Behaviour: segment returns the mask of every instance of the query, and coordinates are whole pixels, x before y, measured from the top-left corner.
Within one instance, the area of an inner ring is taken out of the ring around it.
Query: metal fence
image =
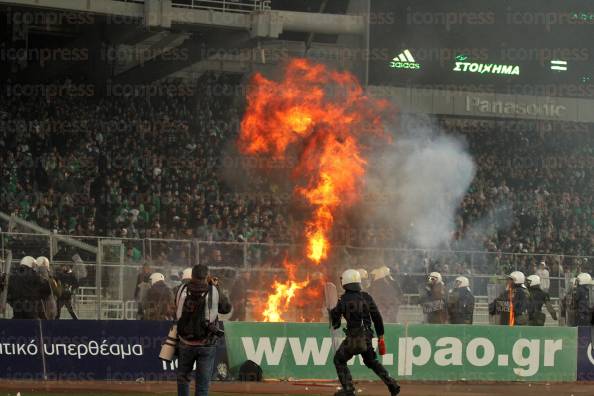
[[[271,0],[172,0],[172,7],[209,10],[223,12],[246,13],[250,13],[256,11],[271,10]],[[118,1],[142,4],[144,4],[145,0],[116,0]]]
[[[271,6],[271,0],[172,0],[172,7],[179,7],[195,9],[201,9],[225,12],[250,13],[256,11],[270,10]]]
[[[592,272],[593,259],[589,257],[519,253],[500,253],[469,251],[442,251],[334,246],[326,263],[317,268],[303,264],[304,245],[215,242],[192,240],[130,239],[68,236],[50,234],[0,233],[0,271],[8,272],[25,255],[50,257],[54,271],[67,264],[72,267],[81,284],[74,303],[80,317],[91,319],[133,319],[136,315],[135,291],[138,277],[145,264],[148,271],[162,272],[172,287],[178,282],[179,273],[185,268],[200,263],[208,264],[213,274],[219,277],[224,288],[230,291],[241,273],[250,272],[249,280],[241,284],[251,296],[249,301],[261,301],[269,292],[275,278],[283,279],[284,270],[282,264],[285,260],[297,264],[300,277],[308,277],[319,271],[324,272],[329,281],[339,282],[338,276],[345,268],[362,268],[369,270],[385,265],[391,268],[394,276],[400,283],[405,299],[401,307],[401,320],[413,323],[423,320],[417,302],[419,293],[425,283],[427,272],[440,271],[447,286],[458,276],[463,275],[469,278],[478,303],[476,317],[477,323],[486,323],[487,285],[500,281],[504,275],[514,270],[521,270],[527,275],[535,272],[539,263],[545,260],[549,273],[549,292],[554,302],[562,294],[572,276],[579,271]],[[248,319],[257,320],[256,307],[248,303]],[[0,310],[6,317],[10,314],[3,303]]]

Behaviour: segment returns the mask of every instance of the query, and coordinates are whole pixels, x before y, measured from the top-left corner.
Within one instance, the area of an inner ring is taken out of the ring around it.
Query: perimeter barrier
[[[565,328],[447,325],[409,325],[387,324],[385,337],[388,353],[381,358],[383,363],[392,374],[402,380],[481,381],[575,381],[577,377],[578,328]],[[282,324],[232,322],[227,324],[227,349],[232,373],[244,360],[251,360],[259,364],[267,377],[285,379],[290,377],[298,379],[328,379],[337,378],[332,362],[333,350],[333,341],[327,324],[286,323]],[[349,363],[355,379],[375,379],[374,374],[363,365],[362,358],[353,358]]]
[[[387,324],[385,337],[388,351],[381,359],[390,372],[399,379],[410,381],[500,381],[550,382],[589,381],[594,380],[594,359],[592,351],[592,328],[563,328],[447,325],[411,325]],[[163,340],[170,326],[170,322],[126,320],[96,321],[89,320],[68,321],[0,320],[0,379],[77,381],[92,380],[137,381],[170,381],[175,379],[176,362],[164,363],[157,358]],[[265,379],[336,379],[332,360],[335,343],[327,325],[320,323],[270,323],[226,322],[225,326],[226,338],[217,344],[217,364],[212,374],[215,379],[237,378],[239,366],[248,359],[262,366]],[[365,368],[360,358],[354,358],[349,362],[355,379],[365,380],[374,379],[373,373]]]

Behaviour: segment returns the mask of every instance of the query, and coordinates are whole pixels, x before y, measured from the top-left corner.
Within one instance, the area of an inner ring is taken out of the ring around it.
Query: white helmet
[[[586,273],[580,273],[576,278],[576,285],[585,285],[592,284],[592,278],[590,274]]]
[[[442,283],[442,277],[440,273],[438,272],[431,272],[428,277],[428,281],[436,281],[436,283]]]
[[[517,285],[523,285],[525,282],[525,276],[522,272],[518,271],[514,271],[508,275],[508,278],[513,280],[513,283]]]
[[[373,280],[379,280],[385,278],[389,278],[387,279],[394,280],[391,276],[391,272],[390,268],[386,266],[382,266],[372,271]]]
[[[20,262],[20,265],[25,266],[29,268],[33,268],[36,264],[36,260],[32,257],[30,256],[26,256],[22,258]]]
[[[528,286],[537,286],[541,284],[541,280],[539,276],[537,275],[531,275],[527,277],[526,282]]]
[[[356,270],[359,272],[359,273],[362,280],[367,280],[369,277],[368,271],[362,268]]]
[[[361,283],[361,277],[360,273],[356,270],[352,269],[347,269],[349,270],[344,271],[341,277],[341,285],[344,286],[348,284],[355,283]]]
[[[469,287],[469,280],[467,277],[461,276],[455,279],[456,288],[465,288]]]
[[[192,278],[192,268],[190,267],[186,268],[185,268],[182,273],[182,280],[188,280]]]
[[[36,263],[38,267],[44,267],[48,269],[49,271],[50,264],[49,259],[43,256],[41,256],[36,259]]]
[[[150,281],[151,285],[153,285],[160,281],[164,281],[165,279],[164,275],[160,273],[154,273],[150,275]]]

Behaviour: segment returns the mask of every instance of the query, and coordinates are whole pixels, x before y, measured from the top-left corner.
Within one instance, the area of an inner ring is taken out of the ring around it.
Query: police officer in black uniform
[[[572,305],[575,313],[575,326],[590,326],[594,324],[593,320],[592,309],[590,298],[590,288],[592,285],[592,277],[587,273],[581,273],[576,277],[576,281],[574,289]]]
[[[13,310],[13,319],[40,319],[40,314],[42,311],[42,301],[50,295],[51,289],[48,280],[41,278],[35,271],[36,260],[30,256],[26,256],[21,260],[20,265],[15,272],[11,276],[8,284],[7,301],[11,306]]]
[[[473,317],[475,302],[475,300],[469,287],[469,279],[463,276],[461,276],[457,278],[456,277],[454,289],[451,290],[448,297],[448,310],[449,320],[451,324],[473,324]]]
[[[426,323],[433,324],[446,324],[448,321],[448,293],[440,273],[436,272],[431,272],[428,277],[426,286],[424,291],[421,295],[420,302],[424,313],[426,317]]]
[[[371,328],[372,321],[378,337],[378,342],[380,353],[385,353],[384,330],[383,319],[372,297],[365,292],[361,292],[361,278],[358,271],[350,269],[342,273],[341,282],[345,292],[338,301],[337,306],[330,312],[333,328],[338,329],[341,325],[342,316],[347,320],[346,338],[341,344],[334,357],[334,364],[336,368],[339,380],[343,389],[334,395],[339,396],[354,396],[355,392],[350,371],[347,366],[347,362],[355,355],[362,355],[364,364],[373,371],[387,386],[391,395],[397,395],[401,388],[378,360],[372,345],[373,332]]]
[[[529,326],[544,326],[546,319],[546,315],[541,311],[544,304],[555,322],[557,319],[557,315],[551,303],[549,294],[541,289],[540,282],[540,277],[537,275],[529,275],[526,280],[526,284],[528,288],[530,298],[529,319]]]
[[[525,275],[519,271],[513,271],[508,277],[508,281],[506,289],[496,300],[489,304],[489,313],[492,315],[500,315],[499,324],[512,326],[519,325],[524,325],[528,324],[529,296],[525,286]]]

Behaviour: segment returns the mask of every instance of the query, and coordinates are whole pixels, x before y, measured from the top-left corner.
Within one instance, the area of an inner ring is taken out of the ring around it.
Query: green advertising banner
[[[411,380],[474,380],[497,381],[575,381],[577,373],[577,328],[441,325],[386,325],[386,341],[388,353],[380,359],[393,375],[400,379]],[[230,369],[235,370],[246,360],[251,360],[262,366],[265,378],[326,379],[336,378],[333,362],[333,344],[328,326],[324,324],[294,323],[262,323],[228,322],[225,326]],[[359,356],[349,362],[354,378],[363,379],[375,379],[374,374],[364,366]]]

